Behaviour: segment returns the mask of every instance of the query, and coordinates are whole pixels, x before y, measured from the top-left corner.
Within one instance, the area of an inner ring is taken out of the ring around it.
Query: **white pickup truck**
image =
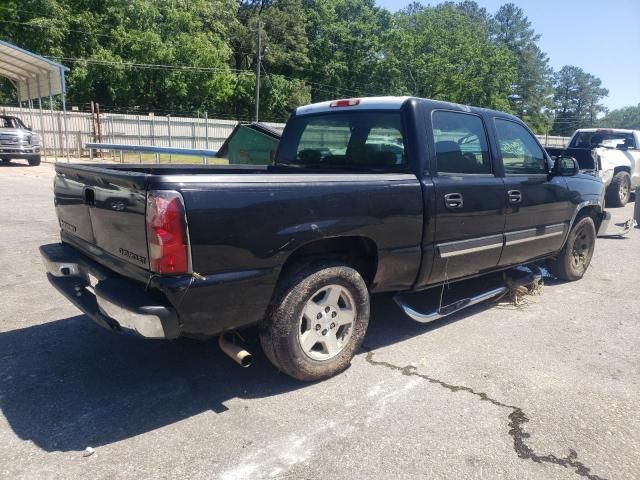
[[[41,150],[41,136],[33,132],[31,128],[26,126],[18,117],[5,115],[0,115],[0,162],[7,163],[14,159],[24,159],[28,161],[29,165],[36,166],[40,164],[42,151]]]
[[[551,157],[564,156],[570,156],[577,160],[581,170],[590,172],[601,178],[607,187],[606,194],[606,203],[608,207],[621,207],[627,204],[634,189],[640,185],[640,130],[591,128],[576,130],[571,139],[567,149],[546,148]]]

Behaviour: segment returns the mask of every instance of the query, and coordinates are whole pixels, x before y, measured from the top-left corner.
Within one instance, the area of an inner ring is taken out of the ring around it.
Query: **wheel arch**
[[[625,173],[631,174],[631,167],[627,165],[624,165],[620,166],[616,166],[614,169],[614,175],[622,171],[627,172]]]
[[[322,260],[335,260],[343,262],[360,273],[368,287],[372,284],[378,269],[378,248],[375,242],[367,236],[341,236],[324,238],[310,241],[300,246],[291,252],[282,266],[278,279],[278,284],[284,276],[294,274],[313,261]]]
[[[588,200],[577,205],[573,216],[569,223],[562,245],[558,251],[561,251],[564,247],[568,239],[569,235],[575,224],[579,219],[588,216],[592,218],[596,227],[596,231],[598,231],[601,221],[601,217],[604,210],[602,203],[596,200]]]

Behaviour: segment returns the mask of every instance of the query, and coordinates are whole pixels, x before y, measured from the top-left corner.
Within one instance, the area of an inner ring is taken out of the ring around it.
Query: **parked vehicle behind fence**
[[[554,163],[522,120],[506,113],[425,99],[401,97],[380,97],[323,102],[298,108],[290,118],[268,165],[56,165],[55,204],[61,231],[61,243],[40,247],[51,283],[92,319],[110,330],[136,333],[146,338],[210,337],[257,323],[263,349],[273,365],[301,381],[326,378],[346,369],[364,338],[370,315],[369,296],[379,292],[396,292],[396,301],[405,313],[420,323],[441,317],[505,291],[495,288],[429,312],[417,311],[402,294],[542,260],[559,279],[580,280],[591,262],[597,231],[606,228],[608,214],[604,212],[604,185],[599,178],[581,173],[574,158],[561,158]],[[248,358],[222,341],[226,351],[245,363]]]
[[[18,159],[24,159],[28,161],[29,165],[36,166],[40,164],[41,158],[41,136],[33,132],[31,128],[26,126],[18,117],[12,116],[0,115],[0,160],[5,163]]]

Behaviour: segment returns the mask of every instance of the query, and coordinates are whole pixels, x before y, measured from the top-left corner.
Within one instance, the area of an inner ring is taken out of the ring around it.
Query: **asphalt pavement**
[[[371,322],[364,346],[345,373],[315,384],[299,383],[278,372],[269,364],[252,334],[247,343],[256,358],[252,368],[241,369],[218,350],[216,341],[150,341],[112,334],[93,324],[47,283],[37,246],[58,241],[58,228],[52,200],[53,167],[48,163],[37,167],[0,165],[0,438],[0,478],[78,478],[315,479],[627,479],[640,478],[640,230],[636,229],[625,239],[598,239],[592,265],[582,282],[562,283],[546,277],[543,291],[517,306],[487,303],[429,325],[418,324],[403,315],[388,296],[374,297]],[[631,216],[634,203],[611,211],[618,222]]]

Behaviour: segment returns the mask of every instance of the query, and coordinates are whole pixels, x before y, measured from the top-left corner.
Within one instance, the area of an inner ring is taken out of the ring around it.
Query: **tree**
[[[598,120],[597,125],[603,127],[614,128],[633,129],[640,130],[640,103],[636,106],[630,106],[610,111],[602,118]]]
[[[394,15],[392,32],[386,37],[387,49],[382,64],[382,71],[389,73],[392,80],[390,93],[407,94],[499,109],[509,109],[508,97],[516,72],[515,56],[503,45],[491,41],[488,25],[469,13],[468,2],[464,2],[468,8],[461,8],[456,4],[448,3],[432,8],[405,10]]]
[[[509,100],[513,112],[525,120],[535,130],[541,133],[547,131],[550,122],[549,110],[552,106],[552,70],[549,65],[547,56],[537,45],[540,35],[536,34],[523,10],[511,3],[502,6],[495,15],[492,22],[493,35],[496,40],[505,45],[517,57],[517,77],[513,85]]]
[[[570,134],[576,129],[595,125],[598,114],[605,111],[605,107],[599,102],[608,95],[608,90],[602,87],[602,83],[600,79],[575,66],[564,66],[554,77],[555,89],[554,100],[556,105],[555,116],[552,133],[565,136]]]

